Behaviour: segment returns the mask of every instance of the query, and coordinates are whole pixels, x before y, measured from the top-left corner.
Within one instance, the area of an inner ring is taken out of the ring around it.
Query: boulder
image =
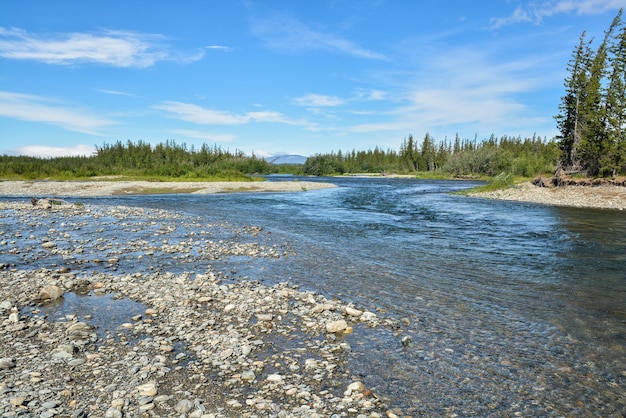
[[[39,300],[46,301],[50,301],[55,300],[63,296],[64,292],[61,288],[55,285],[48,285],[40,290],[39,295]]]
[[[344,331],[348,326],[345,320],[341,319],[343,320],[331,321],[326,323],[326,328],[327,332],[332,333],[340,333]]]

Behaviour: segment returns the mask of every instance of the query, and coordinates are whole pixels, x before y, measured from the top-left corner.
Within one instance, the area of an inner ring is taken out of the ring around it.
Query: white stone
[[[348,326],[345,320],[341,319],[343,320],[331,321],[326,323],[326,328],[327,332],[332,333],[336,333],[343,332]]]

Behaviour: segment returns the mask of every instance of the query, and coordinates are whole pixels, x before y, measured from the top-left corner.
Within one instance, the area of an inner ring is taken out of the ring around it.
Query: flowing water
[[[303,193],[133,196],[80,200],[92,204],[115,204],[169,209],[215,223],[263,226],[263,239],[286,248],[296,256],[257,259],[245,258],[216,261],[220,268],[269,284],[286,281],[348,301],[398,321],[398,329],[359,328],[347,338],[353,349],[354,375],[379,395],[389,398],[392,405],[413,416],[626,416],[626,216],[625,212],[551,207],[465,197],[449,193],[475,185],[470,182],[393,179],[334,178],[320,180],[334,182],[340,187]],[[283,177],[270,177],[270,181],[282,181]]]

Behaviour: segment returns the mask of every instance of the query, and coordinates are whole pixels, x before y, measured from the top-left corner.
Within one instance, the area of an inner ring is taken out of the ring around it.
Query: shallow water
[[[290,257],[270,258],[228,257],[210,262],[217,269],[231,273],[233,279],[243,276],[271,283],[287,281],[332,297],[339,297],[401,321],[399,330],[360,328],[347,338],[353,347],[354,375],[400,410],[415,416],[513,416],[623,416],[626,412],[626,214],[616,211],[559,208],[455,196],[448,192],[472,186],[469,182],[355,178],[331,179],[339,188],[291,194],[247,194],[140,196],[79,199],[88,204],[115,204],[166,209],[191,217],[196,227],[178,228],[166,233],[169,240],[184,239],[191,233],[201,233],[207,224],[221,224],[221,228],[211,230],[211,239],[250,240],[249,234],[238,234],[238,228],[247,225],[263,226],[264,232],[253,239],[281,247]],[[118,263],[119,274],[151,267],[168,271],[203,270],[201,260],[193,254],[183,260],[172,254],[158,253],[144,263]],[[112,229],[94,231],[103,240],[159,240],[159,225],[138,227],[128,219],[124,237]],[[402,337],[410,337],[409,346],[401,344]],[[108,268],[85,264],[81,268]],[[60,266],[68,260],[56,260]]]

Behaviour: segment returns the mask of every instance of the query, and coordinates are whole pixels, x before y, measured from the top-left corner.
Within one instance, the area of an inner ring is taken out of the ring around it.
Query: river
[[[86,203],[140,206],[174,210],[213,222],[264,227],[263,239],[287,248],[291,256],[278,259],[231,258],[218,266],[238,276],[270,283],[287,281],[331,297],[339,298],[397,320],[397,329],[359,328],[346,338],[353,348],[352,361],[355,376],[406,414],[417,416],[538,416],[620,417],[626,415],[626,213],[615,211],[566,208],[466,197],[450,193],[476,185],[471,182],[376,178],[320,178],[339,187],[301,193],[133,196],[79,199]],[[270,176],[269,181],[294,180],[290,177]]]

